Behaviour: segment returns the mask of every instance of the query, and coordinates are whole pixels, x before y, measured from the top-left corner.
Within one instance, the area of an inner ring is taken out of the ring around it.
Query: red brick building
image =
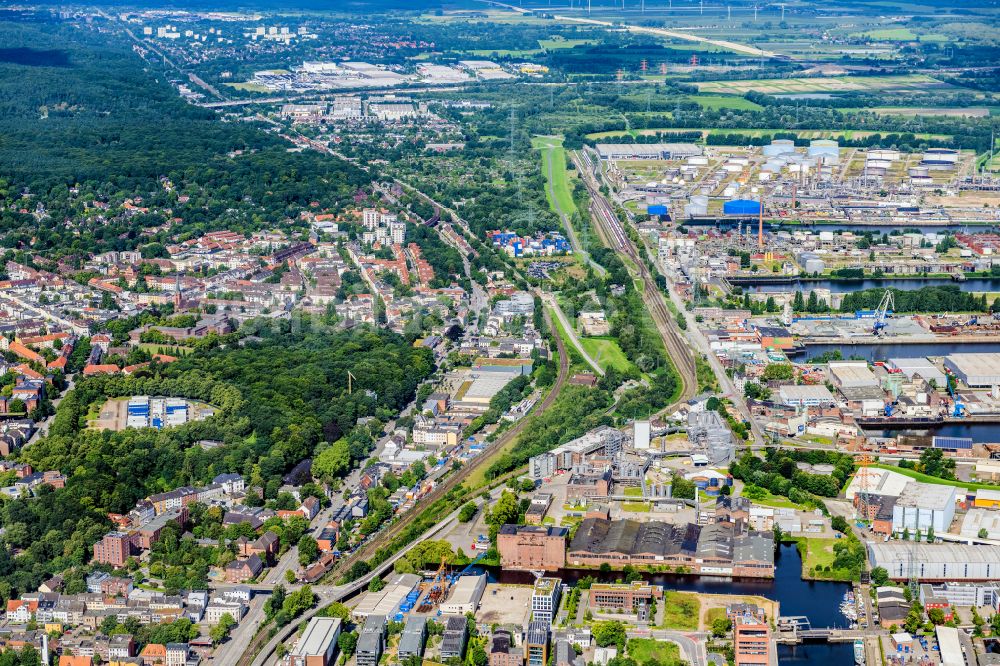
[[[520,526],[507,524],[501,528],[497,537],[497,544],[503,569],[538,570],[557,570],[564,566],[566,559],[566,538],[568,531],[565,527],[543,526]]]
[[[768,624],[759,622],[756,618],[746,617],[738,617],[733,625],[735,662],[739,666],[766,666],[771,663],[770,658],[771,643],[770,628]]]
[[[94,544],[94,561],[101,563],[108,564],[115,567],[123,566],[131,554],[131,537],[125,533],[119,532],[112,532],[107,534],[99,541]]]

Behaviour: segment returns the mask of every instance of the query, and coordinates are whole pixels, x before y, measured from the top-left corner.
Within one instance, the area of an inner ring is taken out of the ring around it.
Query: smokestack
[[[761,197],[759,204],[759,213],[758,236],[758,246],[759,250],[763,251],[764,247],[763,224],[763,197]]]

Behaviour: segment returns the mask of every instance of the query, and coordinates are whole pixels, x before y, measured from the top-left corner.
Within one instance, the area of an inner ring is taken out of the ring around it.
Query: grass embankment
[[[632,365],[619,345],[616,339],[609,337],[586,337],[580,339],[581,344],[590,356],[606,371],[610,366],[620,371],[625,372],[631,369]]]
[[[880,464],[872,464],[871,467],[881,469],[892,471],[909,477],[917,481],[931,484],[955,486],[972,490],[985,489],[994,490],[998,489],[998,485],[982,483],[943,479],[925,474],[909,469]]]

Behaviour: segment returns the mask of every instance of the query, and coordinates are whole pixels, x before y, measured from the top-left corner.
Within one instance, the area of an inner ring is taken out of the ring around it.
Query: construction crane
[[[886,319],[890,316],[894,308],[894,298],[891,290],[886,290],[879,305],[875,311],[875,319],[873,327],[873,335],[878,336],[887,325]]]

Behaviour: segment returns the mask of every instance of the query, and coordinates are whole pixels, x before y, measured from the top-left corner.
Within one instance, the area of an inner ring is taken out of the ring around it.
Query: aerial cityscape
[[[0,666],[573,666],[1000,665],[1000,4],[995,0],[286,0],[100,0],[96,5],[28,0],[0,9]]]

